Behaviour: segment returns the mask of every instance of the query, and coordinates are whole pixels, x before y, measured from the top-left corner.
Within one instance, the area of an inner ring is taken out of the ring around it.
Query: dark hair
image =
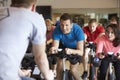
[[[37,0],[11,0],[11,6],[18,7],[23,7],[27,8],[31,6],[30,5],[33,3],[36,3]]]
[[[110,21],[114,21],[118,22],[119,21],[119,17],[115,17],[115,16],[111,18]]]
[[[114,33],[115,37],[115,39],[113,41],[113,46],[116,47],[119,45],[120,45],[120,30],[118,25],[116,24],[111,24],[107,26],[106,29],[110,27],[110,29],[111,27]]]
[[[66,13],[64,13],[60,18],[60,20],[68,20],[69,19],[72,24],[72,18],[70,14]]]

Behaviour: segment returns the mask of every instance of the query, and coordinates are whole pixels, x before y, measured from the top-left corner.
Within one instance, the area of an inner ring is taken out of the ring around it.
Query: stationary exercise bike
[[[44,80],[44,79],[41,72],[38,68],[38,67],[35,62],[34,59],[34,57],[32,53],[26,53],[26,54],[23,59],[21,65],[22,68],[25,69],[31,69],[32,71],[31,72],[31,76],[30,77],[35,79],[36,80]]]
[[[109,65],[107,70],[106,79],[107,80],[116,80],[116,79],[113,63],[114,65],[114,62],[118,60],[117,58],[120,54],[118,52],[116,57],[113,52],[107,52],[106,60],[109,61]],[[103,56],[103,53],[102,54]]]
[[[90,62],[89,60],[90,65],[89,72],[89,80],[97,80],[97,76],[96,69],[100,64],[100,62],[99,58],[95,57],[95,52],[96,46],[93,42],[89,42],[87,47],[90,48],[90,54],[89,52],[90,56],[89,58]],[[86,80],[85,78],[84,80]]]
[[[107,77],[108,80],[115,80],[115,75],[113,65],[113,61],[118,59],[114,56],[113,52],[108,52],[108,60],[110,61],[109,66],[107,72],[108,76]]]
[[[66,60],[68,60],[70,61],[70,63],[75,64],[76,64],[76,63],[81,61],[81,56],[77,55],[78,54],[75,55],[71,54],[73,55],[68,55],[66,54],[64,49],[58,49],[56,54],[51,54],[48,56],[55,56],[61,59],[62,59],[63,67],[62,76],[62,80],[74,80],[73,76],[70,70],[66,69],[66,62],[65,64]]]

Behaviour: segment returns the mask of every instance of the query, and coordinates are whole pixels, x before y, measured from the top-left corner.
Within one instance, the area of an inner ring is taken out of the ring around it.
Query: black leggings
[[[106,75],[109,64],[109,61],[105,59],[107,58],[104,58],[101,63],[100,68],[100,76],[99,80],[105,80]],[[120,80],[120,60],[116,61],[113,63],[113,65],[115,70],[116,80]]]

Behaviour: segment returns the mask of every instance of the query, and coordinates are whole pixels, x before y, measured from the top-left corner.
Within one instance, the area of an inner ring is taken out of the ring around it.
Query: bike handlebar
[[[86,47],[94,50],[93,51],[97,50],[96,49],[96,44],[92,42],[88,42],[87,44],[86,42]]]
[[[70,62],[72,64],[76,64],[78,61],[80,63],[82,60],[81,56],[77,54],[66,54],[65,50],[64,49],[60,50],[58,48],[57,53],[53,54],[49,54],[48,57],[53,56],[59,57],[60,59],[67,58]]]
[[[111,62],[113,62],[119,60],[117,57],[120,55],[118,52],[116,57],[114,54],[114,53],[110,54],[107,54],[106,59],[110,61]],[[100,53],[103,55],[104,55],[104,53]]]

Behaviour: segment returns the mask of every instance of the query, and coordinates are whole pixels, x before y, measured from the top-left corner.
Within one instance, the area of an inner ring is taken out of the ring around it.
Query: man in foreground
[[[29,43],[29,41],[31,41],[33,46],[33,52],[35,59],[35,61],[38,66],[38,67],[41,71],[45,79],[46,80],[53,80],[53,74],[51,70],[49,70],[49,67],[45,51],[46,33],[46,28],[44,20],[42,16],[37,13],[33,12],[35,9],[36,0],[12,0],[11,3],[11,7],[8,8],[9,16],[5,18],[0,21],[0,60],[0,80],[22,80],[18,74],[21,61],[22,60],[24,56]]]

